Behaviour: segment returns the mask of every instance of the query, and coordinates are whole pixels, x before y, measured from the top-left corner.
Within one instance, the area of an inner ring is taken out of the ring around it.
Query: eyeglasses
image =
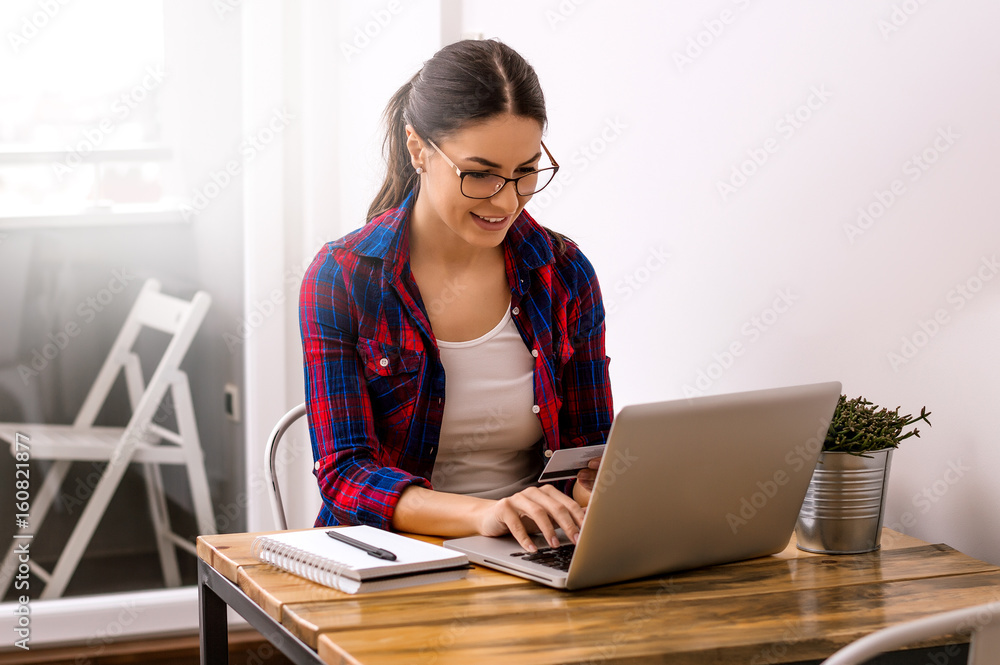
[[[488,199],[497,195],[508,182],[514,183],[515,190],[518,196],[526,197],[537,193],[549,185],[560,168],[542,141],[541,146],[553,166],[537,170],[515,178],[508,178],[495,174],[479,171],[461,171],[441,150],[432,140],[426,140],[443,158],[453,169],[460,178],[460,190],[464,196],[474,199]]]

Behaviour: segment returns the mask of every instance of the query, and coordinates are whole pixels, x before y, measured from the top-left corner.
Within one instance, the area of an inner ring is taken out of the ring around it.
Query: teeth
[[[479,215],[475,215],[480,218],[491,223],[496,223],[504,221],[507,217],[494,218],[490,218]]]

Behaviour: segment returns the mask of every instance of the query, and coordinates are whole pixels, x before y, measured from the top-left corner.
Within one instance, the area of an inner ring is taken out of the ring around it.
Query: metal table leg
[[[231,607],[266,638],[277,649],[294,662],[301,665],[323,665],[316,652],[268,614],[236,586],[200,558],[198,564],[201,665],[214,665],[218,663],[228,663],[228,627],[226,607]]]

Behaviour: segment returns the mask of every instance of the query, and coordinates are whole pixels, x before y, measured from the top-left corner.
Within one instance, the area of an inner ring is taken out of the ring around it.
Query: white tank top
[[[437,341],[446,377],[445,402],[439,445],[431,481],[436,490],[494,499],[506,497],[536,483],[543,463],[535,445],[543,436],[538,417],[534,412],[533,371],[535,361],[517,330],[509,309],[495,328],[478,339],[461,342]]]

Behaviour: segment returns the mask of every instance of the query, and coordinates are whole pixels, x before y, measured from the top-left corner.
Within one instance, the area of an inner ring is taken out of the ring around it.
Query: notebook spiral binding
[[[251,554],[260,560],[320,584],[339,589],[341,588],[340,582],[344,572],[349,569],[347,565],[326,557],[321,557],[301,549],[271,540],[264,536],[259,536],[254,539],[251,548]]]

